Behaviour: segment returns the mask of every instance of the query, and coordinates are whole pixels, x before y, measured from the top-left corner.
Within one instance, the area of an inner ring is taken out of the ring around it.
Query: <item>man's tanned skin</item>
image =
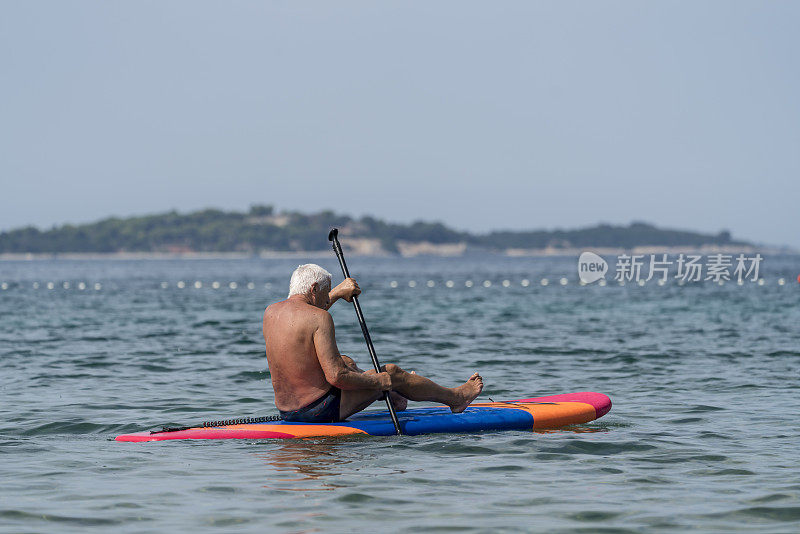
[[[455,388],[445,388],[422,376],[407,372],[393,364],[384,365],[381,372],[359,370],[352,359],[340,354],[336,344],[333,320],[327,310],[336,300],[343,298],[349,302],[361,292],[355,280],[349,278],[331,290],[314,283],[308,293],[291,295],[287,300],[270,305],[265,311],[263,321],[263,332],[266,344],[266,353],[278,410],[291,411],[300,409],[323,396],[334,386],[342,390],[339,417],[343,419],[362,410],[383,396],[383,392],[393,390],[392,399],[396,409],[403,410],[406,406],[405,398],[417,401],[431,401],[447,404],[455,414],[462,411],[482,392],[483,380],[476,372],[463,384]]]

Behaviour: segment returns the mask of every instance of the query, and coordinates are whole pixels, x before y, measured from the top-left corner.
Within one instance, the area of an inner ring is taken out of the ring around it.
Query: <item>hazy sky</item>
[[[727,227],[737,237],[800,248],[800,2],[563,2],[430,2],[197,1],[109,2],[0,0],[0,228],[88,221],[107,216],[214,207],[244,209],[256,202],[305,211],[329,208],[355,215],[369,214],[395,221],[438,220],[468,230],[571,227],[642,220],[665,226],[715,232]]]

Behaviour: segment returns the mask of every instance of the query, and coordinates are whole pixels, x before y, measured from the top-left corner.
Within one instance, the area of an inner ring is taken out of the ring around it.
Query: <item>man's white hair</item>
[[[292,274],[290,282],[289,297],[296,294],[305,294],[311,290],[313,284],[317,283],[321,289],[326,288],[330,291],[331,285],[331,274],[320,266],[315,264],[304,264],[298,266]]]

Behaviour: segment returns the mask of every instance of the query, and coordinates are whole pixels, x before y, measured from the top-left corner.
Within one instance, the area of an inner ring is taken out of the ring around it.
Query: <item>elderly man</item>
[[[289,296],[286,300],[271,305],[264,311],[263,332],[266,344],[266,354],[275,394],[275,402],[284,420],[296,422],[330,423],[340,421],[364,409],[383,396],[384,391],[391,391],[392,400],[397,410],[405,409],[407,399],[418,401],[432,401],[448,405],[454,413],[461,413],[482,391],[483,381],[477,372],[463,384],[454,388],[443,387],[422,376],[407,372],[393,364],[384,365],[380,374],[372,370],[364,372],[349,358],[340,354],[336,344],[333,320],[327,309],[340,298],[350,301],[361,292],[355,280],[349,278],[331,290],[331,274],[316,264],[306,264],[298,267],[291,276]]]

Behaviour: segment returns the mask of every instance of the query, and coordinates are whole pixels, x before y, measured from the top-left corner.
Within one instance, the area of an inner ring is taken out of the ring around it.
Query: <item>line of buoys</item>
[[[66,290],[70,290],[73,286],[72,283],[66,281],[59,284],[52,282],[41,283],[39,282],[33,282],[29,285],[31,289],[38,290],[43,287],[49,290],[54,290],[58,286]],[[74,288],[81,291],[94,289],[96,291],[100,291],[103,287],[101,283],[96,283],[92,284],[84,282],[79,282],[74,285]],[[8,290],[12,288],[12,285],[7,282],[2,282],[0,285],[0,290]],[[28,285],[20,283],[19,287],[25,287]]]
[[[15,287],[29,287],[35,290],[42,288],[53,290],[57,288],[66,290],[75,289],[80,291],[91,290],[100,291],[104,287],[102,283],[74,282],[66,281],[56,282],[52,281],[46,282],[19,283],[4,281],[0,283],[0,290],[7,291]],[[163,281],[158,284],[161,289],[167,289],[173,287],[180,289],[190,288],[199,289],[206,287],[214,289],[227,288],[231,290],[242,288],[254,290],[258,285],[254,282],[241,283],[236,281],[222,282],[216,280],[206,284],[199,280],[192,282],[181,280],[175,283]],[[765,278],[761,278],[756,281],[744,280],[691,281],[680,279],[673,282],[678,285],[711,283],[722,286],[735,283],[738,287],[753,284],[764,286],[769,283]],[[457,282],[451,279],[441,282],[431,279],[424,281],[424,287],[433,288],[440,284],[448,288],[453,288],[457,286]],[[595,285],[604,287],[612,283],[622,287],[626,285],[626,280],[611,280],[601,279],[595,284],[587,284],[582,281],[578,281],[579,286]],[[463,286],[469,288],[473,287],[477,284],[486,288],[492,287],[494,282],[488,279],[476,282],[470,279],[463,281]],[[667,285],[671,282],[660,278],[654,281],[638,280],[631,282],[641,287],[654,283],[662,287]],[[517,284],[509,279],[504,279],[498,284],[505,288],[509,288]],[[533,281],[526,278],[519,281],[518,285],[522,287],[530,287]],[[565,286],[570,284],[568,277],[562,277],[558,279],[558,285]],[[401,286],[401,282],[397,280],[392,280],[388,283],[390,288],[397,288]],[[786,278],[781,277],[774,281],[779,286],[785,286],[787,282]],[[539,280],[539,285],[544,286],[550,285],[550,280],[545,277]],[[410,280],[405,284],[410,288],[415,288],[419,283],[415,280]],[[272,284],[268,282],[263,284],[264,289],[271,289]],[[800,275],[797,282],[800,283]]]
[[[727,283],[735,283],[739,286],[743,286],[756,283],[760,286],[764,286],[767,282],[763,277],[755,281],[726,280],[722,279],[717,281],[686,281],[682,279],[678,279],[675,283],[680,286],[684,286],[688,283],[697,284],[710,283],[723,286]],[[653,283],[661,287],[668,285],[670,282],[660,278],[652,281],[642,280],[631,281],[637,286],[642,287]],[[603,287],[607,286],[610,282],[604,279],[600,279],[596,284],[588,284],[582,281],[578,281],[579,286],[595,285]],[[501,286],[507,288],[511,287],[516,284],[509,279],[505,279],[500,282]],[[564,276],[558,279],[559,285],[566,286],[570,284],[570,280]],[[494,282],[490,280],[486,280],[477,283],[482,286],[488,288],[493,286]],[[398,288],[402,284],[397,280],[392,280],[388,283],[390,288]],[[523,287],[529,287],[532,282],[528,279],[522,279],[518,284]],[[448,288],[452,288],[456,286],[456,282],[452,280],[446,280],[443,285]],[[550,285],[550,280],[546,277],[539,280],[540,286],[546,286]],[[464,287],[470,288],[475,286],[475,281],[467,279],[464,283]],[[436,286],[437,282],[433,280],[427,280],[425,284],[427,287],[432,288]],[[624,280],[611,280],[619,286],[623,287],[628,283]],[[418,283],[414,280],[407,281],[407,286],[412,288],[417,287]],[[777,285],[781,286],[786,285],[786,278],[778,278]],[[798,281],[800,284],[800,276],[798,276]]]
[[[219,281],[212,281],[209,286],[213,289],[220,289],[224,286],[231,290],[236,290],[240,287],[240,283],[235,281],[231,281],[226,284]],[[253,291],[256,287],[256,283],[252,282],[248,282],[242,285],[242,287]],[[201,289],[204,287],[204,283],[198,280],[189,285],[197,289]],[[178,281],[176,284],[176,288],[183,289],[187,287],[187,283],[184,281]],[[270,283],[264,283],[264,289],[270,289],[273,285]],[[166,288],[166,281],[161,284],[161,288]]]

